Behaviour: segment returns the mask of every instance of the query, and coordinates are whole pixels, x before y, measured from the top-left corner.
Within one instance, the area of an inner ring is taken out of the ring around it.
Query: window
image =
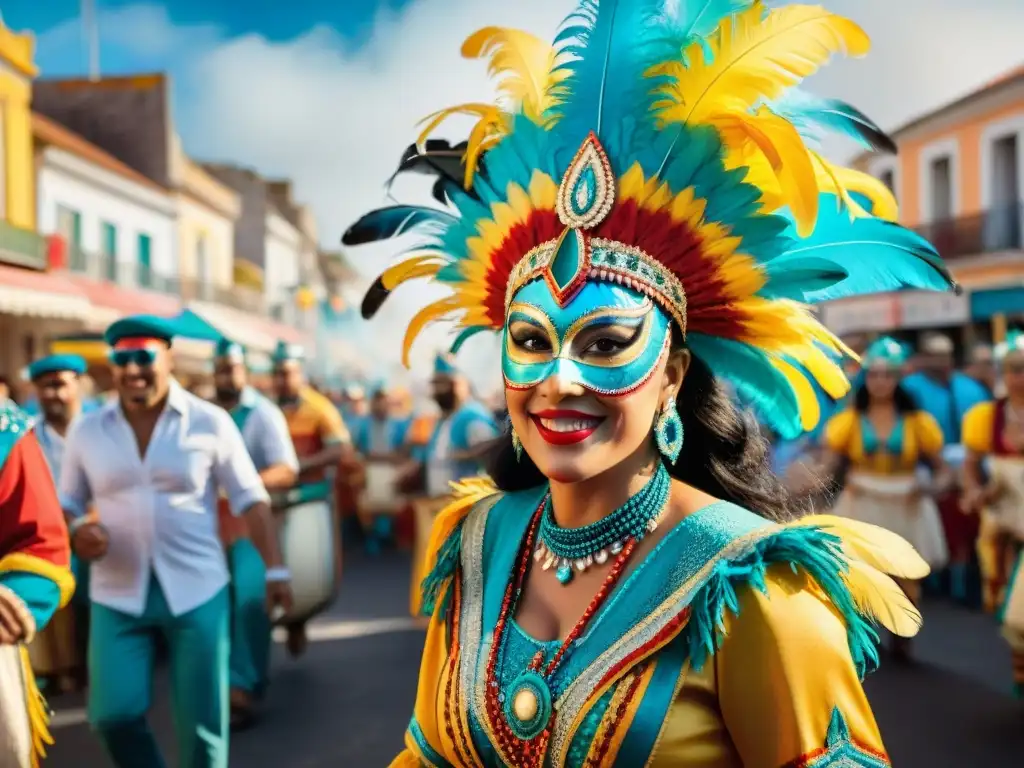
[[[57,231],[68,245],[68,268],[75,272],[87,272],[87,263],[81,247],[82,224],[80,212],[63,205],[57,205]]]
[[[106,265],[106,278],[116,282],[118,277],[117,264],[117,229],[114,224],[107,222],[101,222],[101,246],[103,259]]]
[[[947,155],[934,158],[930,163],[931,183],[931,222],[944,222],[950,220],[953,215],[953,182],[951,157]]]
[[[152,242],[150,236],[141,232],[138,236],[138,244],[137,263],[138,285],[145,287],[152,287],[153,281],[151,258],[151,248]]]

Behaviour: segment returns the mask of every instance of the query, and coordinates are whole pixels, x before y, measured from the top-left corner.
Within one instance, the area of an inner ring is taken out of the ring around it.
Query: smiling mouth
[[[606,418],[576,411],[560,410],[549,410],[529,415],[542,438],[547,442],[554,445],[572,445],[582,442],[591,436],[601,425]]]

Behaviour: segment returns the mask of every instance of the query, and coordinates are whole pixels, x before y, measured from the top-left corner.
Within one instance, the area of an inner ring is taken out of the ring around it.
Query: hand
[[[100,559],[105,556],[109,543],[109,537],[103,526],[98,523],[86,523],[75,530],[72,536],[71,543],[74,553],[84,560],[91,561]]]
[[[11,603],[9,595],[4,590],[0,590],[0,645],[13,645],[22,641],[26,634],[26,628],[21,618],[21,613],[16,606]]]
[[[290,583],[286,581],[267,582],[266,591],[267,611],[272,620],[275,621],[290,612],[293,606],[293,597]]]

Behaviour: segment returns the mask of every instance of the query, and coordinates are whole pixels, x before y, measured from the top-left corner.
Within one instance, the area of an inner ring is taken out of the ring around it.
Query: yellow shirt
[[[997,404],[993,402],[985,402],[973,406],[965,415],[962,422],[961,432],[963,444],[966,449],[975,453],[984,455],[992,453],[994,449],[993,438]]]
[[[853,468],[888,475],[913,473],[920,459],[939,456],[944,443],[941,428],[935,418],[923,411],[917,411],[904,415],[902,447],[900,455],[893,455],[884,450],[878,450],[871,454],[865,453],[860,415],[856,410],[848,409],[834,416],[826,426],[823,437],[825,448],[848,459]]]

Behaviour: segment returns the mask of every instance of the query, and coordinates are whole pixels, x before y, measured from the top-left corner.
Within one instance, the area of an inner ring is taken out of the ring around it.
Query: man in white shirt
[[[118,399],[80,418],[67,437],[59,491],[77,555],[91,561],[91,609],[88,718],[117,768],[164,768],[166,764],[147,724],[156,637],[162,634],[169,646],[179,763],[182,768],[225,768],[228,764],[229,574],[218,532],[216,508],[218,489],[224,492],[235,515],[245,515],[268,570],[268,609],[290,606],[290,591],[272,526],[268,496],[236,426],[224,410],[189,394],[172,379],[170,346],[175,330],[170,322],[146,315],[118,320],[106,332]],[[102,525],[83,517],[88,503],[95,503]]]
[[[250,537],[244,519],[231,516],[226,500],[222,498],[219,513],[221,537],[228,557],[232,594],[230,694],[232,726],[239,729],[250,724],[253,717],[253,699],[261,695],[266,688],[271,644],[271,622],[264,608],[266,597],[265,565]],[[215,402],[229,413],[241,433],[247,450],[268,492],[287,491],[296,483],[299,465],[286,420],[280,408],[248,385],[244,351],[240,344],[223,338],[216,346],[214,361]]]

